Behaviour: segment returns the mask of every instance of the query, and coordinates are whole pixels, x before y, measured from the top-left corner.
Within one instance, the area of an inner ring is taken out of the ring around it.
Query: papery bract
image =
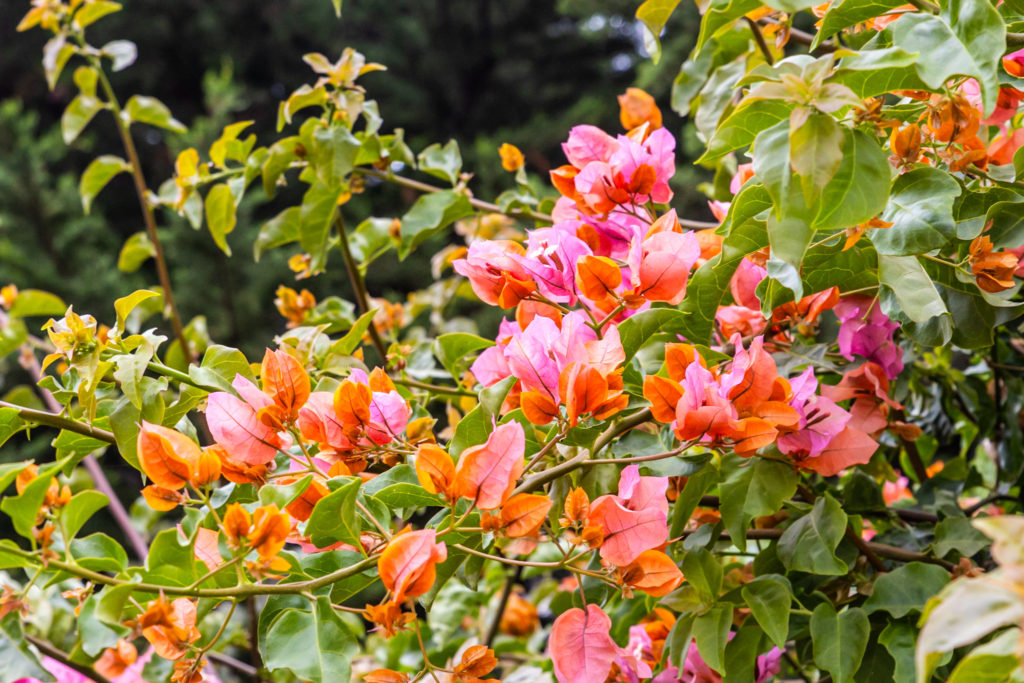
[[[454,489],[455,496],[473,500],[477,508],[484,510],[492,510],[501,506],[508,498],[524,468],[525,434],[522,425],[516,421],[496,426],[485,443],[467,448],[461,453],[456,467]]]
[[[378,560],[378,566],[381,580],[386,588],[393,593],[393,602],[400,603],[406,599],[420,596],[430,589],[436,578],[436,564],[447,559],[447,549],[445,543],[436,541],[436,531],[431,530],[411,531],[398,534],[390,541]]]

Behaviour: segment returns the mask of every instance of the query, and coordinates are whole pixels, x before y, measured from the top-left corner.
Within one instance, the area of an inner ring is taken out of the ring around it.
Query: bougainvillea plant
[[[277,139],[258,142],[243,120],[230,125],[209,149],[184,149],[166,182],[149,184],[132,137],[139,126],[186,130],[158,100],[137,94],[121,101],[109,76],[133,64],[136,46],[121,39],[96,48],[86,40],[87,27],[121,6],[109,0],[34,0],[19,28],[49,31],[43,62],[51,87],[68,71],[77,90],[61,121],[68,143],[100,115],[117,125],[125,149],[92,160],[80,179],[85,211],[112,177],[132,176],[146,229],[128,240],[121,257],[135,267],[152,258],[159,285],[118,298],[111,311],[77,312],[53,295],[8,284],[0,293],[0,348],[36,378],[40,408],[0,402],[0,443],[31,427],[34,439],[54,439],[48,456],[0,465],[0,505],[17,537],[0,540],[0,681],[454,681],[665,681],[1021,681],[1021,622],[1024,618],[1024,523],[1020,518],[1024,344],[1018,331],[1024,233],[1024,113],[1024,3],[982,0],[704,1],[697,43],[674,83],[671,107],[691,119],[715,179],[705,187],[716,223],[693,220],[672,209],[677,141],[652,96],[632,87],[619,98],[622,130],[606,131],[583,122],[565,133],[564,163],[540,178],[511,144],[499,149],[510,187],[493,204],[474,197],[455,142],[412,153],[399,129],[387,134],[363,76],[384,69],[353,50],[304,56],[315,75],[280,104]],[[303,190],[258,232],[254,255],[285,248],[300,279],[342,262],[355,300],[316,297],[283,285],[274,302],[285,330],[258,359],[214,342],[178,313],[166,261],[157,224],[175,213],[206,229],[226,255],[243,196],[270,203],[285,184]],[[372,297],[363,278],[371,263],[440,244],[433,283],[399,303]],[[422,194],[400,217],[359,216],[350,199],[392,182]],[[637,11],[651,55],[678,0],[648,0]],[[493,337],[456,313],[459,300],[497,307],[505,316]],[[139,472],[137,490],[113,490],[103,470],[120,457]],[[111,515],[125,541],[81,530],[92,516]]]

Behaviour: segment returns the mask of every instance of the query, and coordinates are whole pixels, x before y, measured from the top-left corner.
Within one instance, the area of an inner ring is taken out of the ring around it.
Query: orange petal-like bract
[[[546,518],[548,512],[552,506],[552,502],[547,496],[536,494],[521,493],[511,498],[502,506],[501,515],[501,521],[507,535],[512,538],[529,536],[534,537]]]
[[[190,478],[194,464],[198,462],[201,454],[200,447],[185,435],[169,428],[143,421],[137,440],[137,449],[139,464],[145,474],[159,487],[174,490],[183,488]]]
[[[436,532],[433,529],[401,533],[392,539],[378,559],[378,568],[381,580],[386,588],[392,592],[394,603],[425,594],[432,586],[436,577],[435,565],[447,559],[447,549],[445,543],[436,541]]]
[[[274,402],[286,418],[293,422],[297,417],[299,410],[304,406],[311,392],[311,385],[309,377],[301,363],[295,358],[283,350],[274,351],[267,349],[261,365],[261,381],[263,390]]]
[[[857,464],[866,464],[877,449],[879,444],[863,431],[847,426],[837,435],[830,442],[820,455],[803,459],[798,464],[802,467],[812,470],[824,476],[832,476],[847,468]]]
[[[603,559],[618,566],[626,566],[635,560],[643,551],[659,547],[668,540],[665,512],[652,507],[638,511],[631,510],[623,505],[617,496],[602,496],[593,502],[587,524],[599,525],[604,531],[604,540],[600,548],[600,554]]]
[[[681,584],[684,578],[676,563],[667,555],[663,552],[658,550],[648,550],[641,553],[625,570],[628,575],[631,569],[640,577],[634,581],[630,581],[630,585],[655,597],[665,596]]]
[[[477,508],[484,510],[497,509],[507,500],[524,468],[525,434],[522,425],[517,422],[510,422],[496,427],[485,443],[470,447],[463,451],[456,466],[455,493],[458,497],[474,500]]]
[[[425,444],[417,449],[415,468],[418,481],[423,488],[433,494],[448,494],[455,478],[455,464],[447,452],[435,444]]]

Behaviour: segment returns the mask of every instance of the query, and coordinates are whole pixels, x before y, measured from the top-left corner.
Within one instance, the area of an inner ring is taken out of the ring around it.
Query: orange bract
[[[468,648],[463,654],[460,663],[454,667],[455,678],[459,681],[465,681],[483,676],[491,672],[497,665],[498,661],[493,651],[484,645],[475,645]]]
[[[457,496],[475,501],[476,507],[482,510],[492,510],[501,506],[508,498],[524,468],[525,434],[522,426],[515,421],[496,427],[485,443],[470,447],[463,451],[456,466],[456,475],[453,491]]]
[[[423,488],[429,492],[435,494],[439,493],[448,496],[455,478],[455,465],[451,458],[445,450],[435,444],[427,444],[419,447],[416,457],[415,466],[418,481]]]
[[[407,674],[398,672],[388,669],[378,669],[363,676],[363,680],[367,683],[406,683],[410,680]]]
[[[544,521],[552,505],[551,500],[543,495],[523,493],[512,497],[503,506],[501,512],[501,521],[507,536],[512,538],[523,537],[535,537]]]
[[[683,582],[684,578],[677,565],[668,555],[658,550],[645,550],[633,562],[624,569],[623,576],[627,584],[645,592],[654,597],[661,597],[671,592]]]
[[[508,143],[503,143],[499,149],[499,153],[501,160],[502,167],[507,171],[512,172],[517,170],[524,165],[524,157],[521,151],[515,146]]]
[[[171,660],[179,659],[186,653],[188,645],[199,639],[200,633],[196,626],[197,612],[195,603],[186,598],[178,598],[169,604],[161,597],[152,603],[139,618],[139,624],[142,628],[143,635],[160,657]]]
[[[432,530],[402,532],[393,538],[378,559],[378,568],[381,580],[387,589],[393,593],[395,604],[422,595],[432,587],[436,577],[435,565],[447,559],[447,549],[444,543],[436,542],[436,532]]]
[[[370,404],[372,400],[372,392],[369,386],[349,380],[344,380],[338,387],[334,394],[333,403],[335,412],[345,429],[347,433],[357,433],[370,422]]]
[[[576,285],[584,296],[594,301],[599,301],[614,295],[616,289],[622,284],[622,272],[620,267],[608,257],[588,255],[578,261],[576,268]]]
[[[1013,277],[1018,264],[1018,257],[1008,252],[994,252],[991,239],[985,234],[972,241],[970,248],[970,261],[972,272],[975,276],[979,288],[987,292],[994,293],[1012,288],[1014,284]]]
[[[159,487],[173,490],[182,489],[189,480],[193,468],[198,461],[201,453],[199,446],[186,436],[168,428],[143,421],[137,440],[137,449],[139,464],[145,474]]]
[[[620,107],[620,121],[624,129],[631,130],[646,123],[650,124],[648,129],[652,131],[662,126],[662,115],[652,96],[640,88],[630,87],[625,94],[617,96]]]
[[[261,375],[262,389],[274,402],[275,416],[283,423],[292,422],[298,417],[298,412],[307,401],[311,391],[311,385],[309,377],[299,360],[282,350],[273,351],[269,349],[265,353],[261,366]]]

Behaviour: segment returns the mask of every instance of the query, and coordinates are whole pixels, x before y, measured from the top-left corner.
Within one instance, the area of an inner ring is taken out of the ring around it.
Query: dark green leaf
[[[824,601],[815,608],[810,621],[814,661],[817,666],[832,674],[834,683],[847,683],[859,667],[869,639],[870,625],[867,616],[861,608],[850,608],[838,615],[830,603]]]

